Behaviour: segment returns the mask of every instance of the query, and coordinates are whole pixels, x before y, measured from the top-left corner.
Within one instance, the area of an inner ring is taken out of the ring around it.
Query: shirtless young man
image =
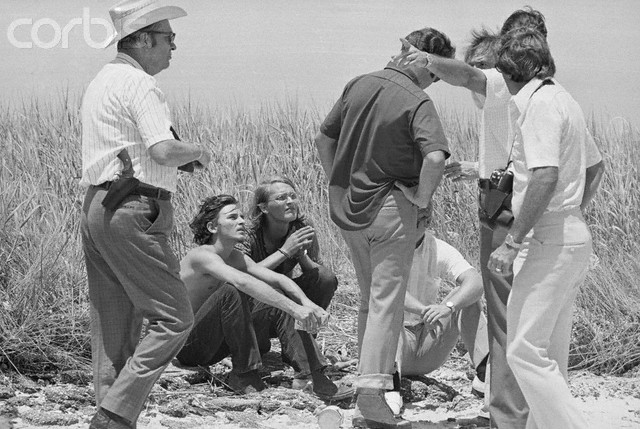
[[[310,333],[294,329],[294,319],[300,322],[303,330],[314,332],[328,320],[328,313],[309,299],[291,279],[259,265],[233,247],[246,238],[245,222],[234,197],[225,194],[205,199],[190,226],[194,234],[194,240],[199,246],[189,251],[181,262],[181,277],[186,286],[195,317],[194,327],[185,345],[178,355],[178,360],[184,365],[211,365],[231,354],[233,366],[229,379],[230,388],[240,393],[259,391],[266,387],[258,374],[258,369],[261,365],[261,354],[268,351],[270,331],[281,339],[283,359],[292,365],[297,373],[312,376],[314,393],[324,399],[333,399],[344,393],[322,373],[326,363]],[[251,311],[247,294],[271,307],[272,311]],[[269,323],[271,329],[259,331],[265,333],[266,338],[257,338],[254,326],[262,326]]]

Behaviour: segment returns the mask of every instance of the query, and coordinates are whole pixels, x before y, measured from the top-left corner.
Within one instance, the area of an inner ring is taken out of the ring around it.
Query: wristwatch
[[[506,245],[514,249],[520,250],[522,243],[518,243],[516,242],[511,234],[507,234],[504,241]]]
[[[453,302],[449,301],[448,300],[445,304],[445,306],[449,308],[451,311],[451,313],[454,313],[455,311],[455,304]]]

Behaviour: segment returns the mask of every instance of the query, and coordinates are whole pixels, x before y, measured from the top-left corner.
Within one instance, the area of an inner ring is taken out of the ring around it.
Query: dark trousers
[[[295,331],[294,326],[295,320],[285,312],[257,301],[253,299],[252,303],[254,308],[252,316],[261,354],[270,351],[270,338],[278,338],[281,344],[282,356],[283,361],[293,367],[296,372],[296,377],[302,378],[317,370],[324,368],[327,364],[313,336],[303,331]],[[304,271],[299,277],[293,279],[309,299],[317,305],[325,309],[328,307],[337,288],[338,282],[334,273],[326,267],[320,265],[316,268]]]
[[[81,216],[81,234],[87,270],[90,304],[93,371],[96,405],[135,422],[154,383],[184,344],[193,323],[193,316],[185,287],[179,276],[179,262],[168,243],[173,224],[173,210],[170,200],[156,200],[145,196],[129,195],[116,211],[108,211],[101,205],[107,190],[92,186],[86,193]],[[148,320],[147,334],[140,340],[143,317]]]
[[[507,363],[506,357],[507,337],[507,327],[506,310],[513,277],[506,277],[498,275],[487,268],[487,263],[492,252],[502,244],[507,233],[507,229],[490,223],[480,211],[480,263],[487,306],[487,313],[491,370],[490,371],[490,396],[489,400],[491,423],[491,428],[510,429],[525,429],[528,413],[528,406],[514,375]]]
[[[309,299],[317,305],[325,309],[327,309],[337,288],[338,282],[334,272],[321,265],[314,269],[305,271],[302,275],[293,279]]]
[[[257,302],[252,313],[253,324],[259,349],[261,354],[267,353],[271,346],[270,338],[278,338],[281,345],[281,353],[283,362],[291,365],[296,372],[296,377],[305,377],[313,371],[320,370],[326,366],[326,362],[314,338],[307,332],[295,330],[294,325],[295,319],[283,311],[260,302]]]
[[[192,366],[209,366],[231,355],[233,371],[242,373],[259,368],[262,364],[260,356],[270,350],[270,338],[279,338],[282,346],[283,362],[290,364],[298,373],[307,374],[326,365],[314,339],[309,334],[294,330],[294,318],[281,310],[256,301],[252,312],[249,297],[228,283],[216,290],[197,312],[195,325],[185,345],[177,357],[182,364]]]
[[[231,354],[233,370],[239,373],[243,373],[257,369],[261,366],[260,353],[251,318],[248,296],[230,284],[226,283],[219,287],[200,308],[195,317],[196,322],[185,345],[180,352],[177,357],[182,364],[192,366],[208,366],[218,362]]]

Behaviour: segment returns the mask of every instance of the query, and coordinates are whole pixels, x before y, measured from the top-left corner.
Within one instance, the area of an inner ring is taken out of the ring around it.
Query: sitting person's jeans
[[[324,309],[327,309],[337,288],[338,281],[334,273],[326,267],[319,265],[318,267],[310,270],[306,270],[298,277],[292,279],[311,301]]]
[[[308,332],[294,330],[295,319],[283,311],[258,301],[252,312],[253,325],[261,356],[271,349],[271,338],[278,338],[281,346],[281,353],[283,362],[290,365],[296,373],[296,377],[303,378],[313,371],[321,370],[327,365],[324,357],[321,353],[317,343]]]
[[[270,350],[270,338],[280,338],[283,361],[292,366],[297,373],[305,375],[312,371],[324,368],[326,363],[315,341],[308,333],[294,330],[294,318],[283,311],[254,300],[254,308],[252,312],[249,303],[251,298],[230,284],[224,284],[214,292],[198,311],[195,317],[195,325],[184,347],[177,356],[181,364],[191,366],[208,366],[218,362],[230,355],[234,372],[243,373],[260,368],[262,362],[260,356]]]
[[[222,284],[201,307],[195,316],[195,324],[182,350],[178,353],[177,358],[181,364],[191,366],[208,366],[218,362],[231,354],[234,372],[243,373],[257,369],[261,366],[260,354],[252,322],[248,296],[230,284]]]

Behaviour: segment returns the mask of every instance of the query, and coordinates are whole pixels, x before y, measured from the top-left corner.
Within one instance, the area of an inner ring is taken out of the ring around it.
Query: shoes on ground
[[[319,381],[315,383],[309,378],[294,378],[292,382],[292,389],[299,390],[314,394],[319,398],[325,401],[339,401],[352,398],[355,393],[355,388],[341,383],[334,383],[323,374],[315,377]]]
[[[299,390],[311,393],[313,390],[313,383],[310,378],[295,378],[292,380],[292,384],[291,388],[295,390]]]
[[[341,383],[337,383],[339,384],[335,384],[330,388],[323,387],[325,388],[320,389],[314,386],[313,393],[321,399],[325,401],[340,401],[352,398],[355,393],[355,388]]]
[[[403,402],[400,391],[389,391],[385,392],[385,399],[387,403],[395,415],[399,415],[401,412],[403,406]]]
[[[484,398],[485,394],[485,382],[481,381],[477,376],[475,376],[472,382],[472,387],[471,392],[476,396],[480,398]]]
[[[239,373],[232,370],[229,374],[228,380],[227,382],[230,388],[235,392],[239,394],[246,394],[255,393],[263,390],[267,387],[261,378],[257,370],[253,370],[243,373]]]
[[[385,390],[376,389],[361,388],[357,390],[357,399],[356,401],[357,409],[352,420],[352,424],[354,428],[371,428],[380,429],[403,428],[407,429],[411,427],[411,422],[396,416],[385,399]]]
[[[89,429],[131,429],[135,427],[134,425],[129,423],[126,419],[103,409],[100,407],[90,422]]]

